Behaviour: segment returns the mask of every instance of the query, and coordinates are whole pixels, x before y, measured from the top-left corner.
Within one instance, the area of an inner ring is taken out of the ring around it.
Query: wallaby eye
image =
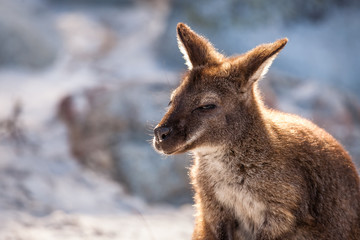
[[[217,108],[216,107],[216,105],[214,104],[206,104],[208,105],[203,105],[195,109],[196,110],[209,110]]]

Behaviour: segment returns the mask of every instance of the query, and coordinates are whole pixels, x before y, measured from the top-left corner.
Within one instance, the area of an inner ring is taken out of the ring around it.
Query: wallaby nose
[[[168,137],[172,130],[170,127],[158,127],[154,129],[154,133],[155,135],[156,141],[161,142],[163,141]]]

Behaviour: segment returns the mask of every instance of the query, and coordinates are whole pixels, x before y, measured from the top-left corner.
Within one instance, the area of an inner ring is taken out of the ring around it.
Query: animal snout
[[[165,140],[170,134],[172,130],[172,128],[171,127],[167,127],[161,126],[163,127],[158,127],[154,129],[154,131],[155,137],[157,142],[161,142]]]

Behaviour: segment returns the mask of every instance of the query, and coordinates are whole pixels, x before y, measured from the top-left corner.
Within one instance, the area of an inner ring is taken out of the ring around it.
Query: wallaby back
[[[197,213],[193,239],[302,239],[306,240],[317,239],[360,239],[360,190],[358,173],[348,154],[343,148],[330,134],[303,118],[269,109],[263,104],[257,89],[257,81],[265,75],[272,62],[287,42],[285,38],[272,43],[261,45],[241,55],[228,58],[221,54],[203,37],[198,35],[184,24],[179,23],[177,29],[179,46],[186,60],[189,69],[178,88],[172,93],[168,111],[155,129],[154,146],[159,152],[166,154],[174,154],[190,151],[194,154],[194,163],[191,169],[191,177],[194,190]]]

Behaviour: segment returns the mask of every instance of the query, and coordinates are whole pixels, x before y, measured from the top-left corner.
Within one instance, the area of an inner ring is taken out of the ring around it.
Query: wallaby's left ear
[[[215,64],[219,63],[224,56],[218,52],[216,50],[209,41],[205,38],[197,34],[189,27],[183,23],[178,23],[177,28],[177,36],[179,48],[183,55],[189,70],[190,70],[194,67],[199,66]]]
[[[249,87],[256,81],[262,78],[267,72],[273,61],[276,57],[278,53],[282,50],[288,41],[287,37],[282,39],[278,40],[273,43],[263,44],[258,46],[246,53],[240,57],[237,64],[240,69],[239,69],[242,73],[246,80],[245,86]]]

